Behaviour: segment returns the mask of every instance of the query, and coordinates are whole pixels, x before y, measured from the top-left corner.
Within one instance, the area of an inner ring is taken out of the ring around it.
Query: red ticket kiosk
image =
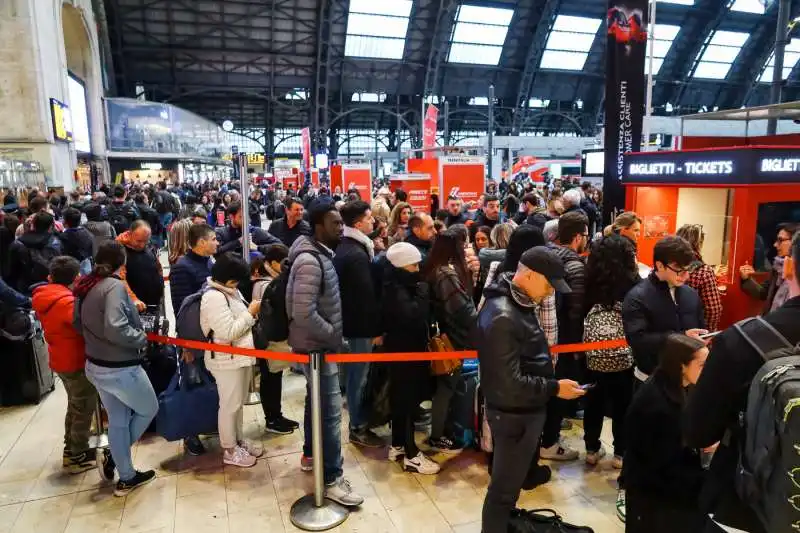
[[[764,302],[755,302],[740,289],[739,266],[749,263],[764,276],[768,276],[775,253],[774,242],[778,224],[785,222],[800,222],[800,147],[772,146],[747,146],[741,147],[627,154],[624,160],[623,183],[626,189],[626,209],[635,211],[643,220],[642,235],[638,244],[639,261],[652,266],[653,245],[662,237],[673,233],[684,224],[702,224],[705,237],[702,253],[705,262],[718,268],[724,308],[721,326],[725,327],[742,318],[759,313]]]

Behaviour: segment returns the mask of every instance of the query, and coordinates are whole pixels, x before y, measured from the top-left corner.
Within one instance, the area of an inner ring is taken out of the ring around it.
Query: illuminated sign
[[[53,127],[54,135],[55,139],[60,141],[73,142],[73,136],[70,111],[68,106],[58,100],[51,98],[50,103]]]
[[[162,163],[144,162],[141,165],[141,169],[146,170],[162,170]]]
[[[83,82],[70,74],[67,79],[69,96],[69,114],[71,119],[73,143],[77,152],[86,153],[92,153],[87,106],[86,92]]]
[[[778,147],[772,148],[743,147],[720,150],[695,150],[672,152],[654,152],[625,154],[623,183],[643,183],[739,184],[776,183],[800,182],[800,150],[796,150]]]

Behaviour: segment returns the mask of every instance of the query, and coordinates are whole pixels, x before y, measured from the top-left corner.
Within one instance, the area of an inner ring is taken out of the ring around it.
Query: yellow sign
[[[247,160],[248,164],[253,164],[264,165],[266,162],[265,153],[247,153]],[[224,154],[222,158],[227,161],[231,161],[234,157],[230,154]]]
[[[50,100],[54,134],[56,140],[71,142],[73,141],[73,136],[71,122],[71,115],[68,106],[53,98],[50,99]]]

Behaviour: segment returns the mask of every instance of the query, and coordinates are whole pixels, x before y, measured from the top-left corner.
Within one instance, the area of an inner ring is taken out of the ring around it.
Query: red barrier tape
[[[146,334],[149,341],[190,349],[211,351],[219,353],[247,356],[263,359],[269,359],[302,363],[309,364],[309,356],[304,354],[277,352],[237,347],[204,342],[186,340],[177,338],[152,334]]]
[[[619,339],[615,340],[601,341],[587,343],[565,344],[561,345],[555,345],[550,348],[551,354],[571,353],[591,350],[612,349],[625,347],[628,345],[625,339]]]
[[[396,362],[464,359],[477,358],[477,351],[459,351],[457,352],[428,352],[394,353],[346,354],[326,354],[325,360],[329,362],[347,363],[354,362]]]

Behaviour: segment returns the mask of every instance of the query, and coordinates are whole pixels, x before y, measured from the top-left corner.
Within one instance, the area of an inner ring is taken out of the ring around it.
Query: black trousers
[[[687,505],[679,505],[664,498],[645,494],[637,489],[628,489],[626,496],[626,518],[625,533],[700,533],[706,530],[708,519],[698,508]]]
[[[631,383],[631,398],[633,397],[639,388],[644,382],[640,380],[634,376],[632,376],[630,381]],[[618,489],[622,490],[626,489],[625,488],[624,467],[617,480],[618,485]]]
[[[584,420],[584,439],[587,452],[597,452],[601,446],[600,439],[607,401],[611,403],[612,430],[614,441],[614,454],[623,458],[625,451],[625,416],[632,397],[633,385],[633,369],[617,372],[590,372],[588,376],[588,383],[596,383],[595,387],[586,393],[586,397]]]
[[[522,487],[528,472],[528,467],[535,459],[538,444],[546,416],[544,409],[539,412],[527,414],[508,414],[487,408],[487,418],[492,432],[494,450],[492,474],[482,512],[482,533],[507,533],[510,514],[515,507]]]
[[[554,445],[559,441],[562,421],[565,416],[576,409],[577,401],[570,401],[561,399],[553,396],[547,403],[547,415],[545,424],[542,433],[541,444],[543,448],[548,448]],[[581,379],[582,374],[583,356],[578,357],[576,354],[564,354],[559,357],[556,365],[555,372],[556,379],[571,379],[583,383]]]
[[[260,395],[262,408],[265,416],[266,421],[273,420],[282,416],[281,400],[282,396],[282,384],[283,372],[273,373],[269,371],[268,361],[264,359],[257,359],[257,363],[260,371]]]
[[[392,426],[392,446],[404,447],[407,459],[414,458],[419,452],[415,440],[415,432],[414,423],[418,413],[420,403],[425,394],[426,388],[425,386],[430,374],[430,364],[426,362],[415,362],[395,362],[389,365],[391,422]]]

